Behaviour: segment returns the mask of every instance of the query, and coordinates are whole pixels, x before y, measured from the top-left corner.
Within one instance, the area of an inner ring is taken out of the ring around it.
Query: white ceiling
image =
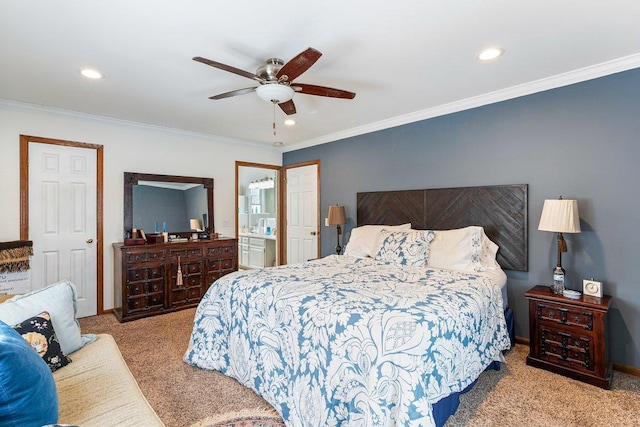
[[[270,145],[281,140],[285,151],[406,123],[640,66],[640,0],[545,0],[527,1],[501,0],[333,0],[207,1],[203,0],[107,1],[65,0],[57,1],[2,1],[0,20],[0,98],[21,103],[204,134],[230,140]],[[284,127],[285,114],[278,108],[275,112],[277,136],[272,135],[273,107],[253,93],[220,100],[208,100],[209,96],[254,85],[255,81],[192,61],[193,56],[201,56],[254,73],[264,60],[275,56],[287,61],[308,47],[317,48],[324,56],[295,82],[335,87],[357,93],[353,101],[295,94],[297,126]],[[482,64],[475,56],[482,48],[495,45],[506,49],[503,58]],[[78,75],[82,67],[95,67],[107,76],[92,82]]]

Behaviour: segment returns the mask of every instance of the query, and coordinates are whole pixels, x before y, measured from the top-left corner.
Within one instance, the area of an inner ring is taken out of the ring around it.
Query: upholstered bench
[[[56,423],[83,426],[107,427],[114,426],[164,426],[143,395],[123,358],[113,337],[107,334],[93,335],[81,335],[79,325],[75,317],[76,290],[73,284],[65,281],[31,293],[17,296],[0,304],[0,365],[0,426],[16,426],[25,427]],[[62,357],[39,354],[20,335],[21,328],[16,326],[34,318],[38,327],[43,323],[51,323],[54,338],[49,337],[49,345],[35,346],[43,352],[56,348]],[[45,317],[37,317],[47,311],[50,321]],[[60,367],[54,367],[49,370],[53,360]],[[59,363],[61,357],[65,362]]]

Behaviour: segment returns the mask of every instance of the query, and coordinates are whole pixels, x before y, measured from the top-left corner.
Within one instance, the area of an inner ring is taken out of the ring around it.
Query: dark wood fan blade
[[[209,99],[216,100],[241,95],[255,91],[256,87],[248,87],[250,88],[245,88],[232,91],[209,97]]]
[[[242,76],[259,82],[263,82],[265,80],[254,74],[231,66],[214,61],[201,57],[194,57],[193,60],[197,61],[210,66]]]
[[[322,53],[315,49],[310,47],[286,63],[279,71],[276,76],[279,80],[283,76],[287,75],[287,81],[291,82],[312,66],[322,55]]]
[[[353,99],[356,94],[348,91],[332,88],[321,86],[306,84],[302,84],[296,83],[291,85],[295,92],[311,95],[339,98],[348,99]]]
[[[292,100],[282,103],[278,104],[284,113],[288,115],[292,115],[296,113],[296,109],[294,104]]]

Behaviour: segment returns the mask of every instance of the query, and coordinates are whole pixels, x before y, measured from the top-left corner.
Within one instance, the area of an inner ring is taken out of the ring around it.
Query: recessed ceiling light
[[[104,78],[104,75],[98,71],[94,69],[90,69],[86,68],[88,69],[83,69],[79,72],[84,76],[91,79],[100,79]]]
[[[489,61],[497,58],[503,55],[505,51],[504,50],[503,48],[495,47],[491,47],[482,50],[478,53],[477,58],[482,61]]]
[[[293,119],[286,119],[284,122],[284,124],[288,126],[292,126],[296,124],[296,121]]]
[[[279,141],[277,141],[272,144],[275,146],[282,146],[284,145],[283,142]]]

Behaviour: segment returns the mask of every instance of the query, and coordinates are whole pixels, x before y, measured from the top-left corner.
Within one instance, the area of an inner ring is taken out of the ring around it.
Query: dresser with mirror
[[[213,281],[238,269],[238,251],[237,238],[218,238],[214,227],[213,179],[124,172],[124,242],[113,243],[114,257],[114,313],[121,322],[196,306]],[[149,236],[146,241],[136,237],[140,236]]]

